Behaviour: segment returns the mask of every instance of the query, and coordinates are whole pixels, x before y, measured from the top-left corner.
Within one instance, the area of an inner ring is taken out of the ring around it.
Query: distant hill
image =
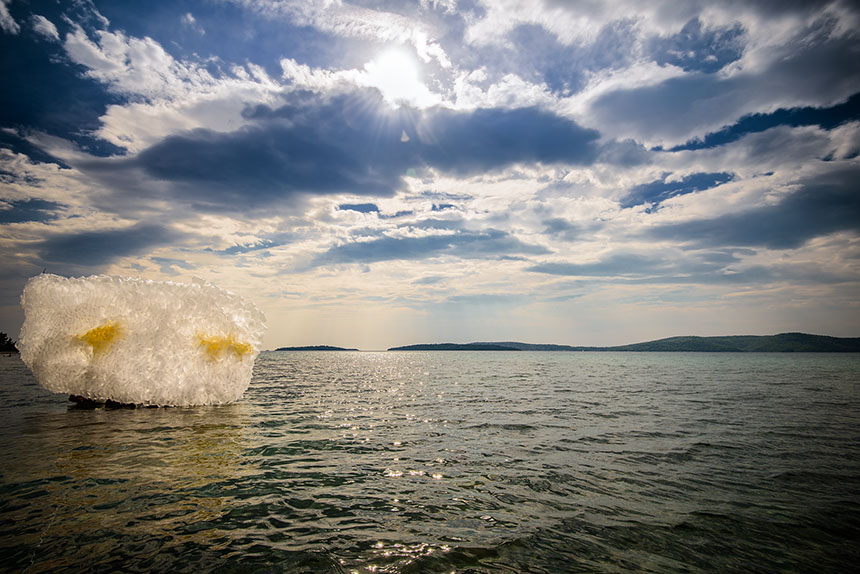
[[[783,333],[778,335],[765,336],[675,337],[610,348],[616,351],[696,351],[719,352],[860,352],[860,338],[841,338],[801,333]]]
[[[466,344],[444,343],[439,344],[420,344],[389,348],[388,351],[516,351],[521,350],[501,344],[483,343],[470,343]]]
[[[283,347],[275,349],[275,351],[358,351],[358,349],[350,348],[345,348],[333,346],[325,345],[319,345],[315,346],[307,346],[287,347]]]
[[[598,348],[592,347],[575,346],[552,344],[535,344],[516,342],[478,342],[472,344],[483,345],[491,345],[502,346],[511,349],[526,351],[574,351],[595,350]]]
[[[842,338],[801,333],[784,333],[776,335],[756,336],[749,335],[708,337],[690,336],[673,337],[652,341],[619,346],[601,347],[575,346],[547,344],[534,344],[515,342],[480,342],[465,344],[455,344],[451,343],[415,345],[392,348],[388,350],[493,350],[546,351],[616,351],[643,352],[860,352],[860,338]]]

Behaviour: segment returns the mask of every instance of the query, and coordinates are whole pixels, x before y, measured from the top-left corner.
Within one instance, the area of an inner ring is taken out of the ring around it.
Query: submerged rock
[[[77,395],[69,395],[69,401],[75,403],[75,407],[82,409],[95,409],[99,408],[116,409],[126,408],[131,409],[138,408],[139,406],[143,408],[156,408],[158,405],[139,405],[132,403],[121,403],[108,399],[104,400],[100,399],[92,399]]]

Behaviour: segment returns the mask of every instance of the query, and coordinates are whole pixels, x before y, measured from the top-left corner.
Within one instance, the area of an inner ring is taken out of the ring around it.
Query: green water
[[[222,407],[82,410],[40,388],[17,358],[0,356],[0,568],[12,572],[87,571],[112,572],[843,572],[860,562],[860,361],[859,355],[468,352],[360,353],[263,353],[242,402]]]

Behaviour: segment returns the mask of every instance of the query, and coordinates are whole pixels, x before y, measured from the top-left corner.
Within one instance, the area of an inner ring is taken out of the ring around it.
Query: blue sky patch
[[[738,122],[719,131],[707,134],[704,138],[689,141],[684,144],[675,146],[667,150],[671,152],[686,150],[706,149],[734,142],[748,134],[761,132],[777,126],[785,125],[794,127],[812,125],[816,125],[829,130],[848,122],[860,120],[860,93],[855,93],[846,102],[825,108],[807,107],[786,109],[782,108],[774,112],[754,114],[743,117]]]
[[[621,202],[621,208],[627,208],[649,203],[648,212],[657,209],[662,202],[670,198],[712,188],[732,180],[733,174],[721,172],[719,173],[698,173],[685,176],[675,181],[669,181],[670,174],[666,174],[661,179],[635,186]]]

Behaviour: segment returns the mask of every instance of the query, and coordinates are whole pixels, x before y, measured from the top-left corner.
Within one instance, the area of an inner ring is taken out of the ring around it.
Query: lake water
[[[449,352],[353,353],[281,352],[260,355],[252,382],[241,403],[221,407],[85,410],[41,389],[17,357],[0,357],[0,569],[17,572],[81,571],[168,572],[845,572],[860,562],[860,355],[792,354]]]

